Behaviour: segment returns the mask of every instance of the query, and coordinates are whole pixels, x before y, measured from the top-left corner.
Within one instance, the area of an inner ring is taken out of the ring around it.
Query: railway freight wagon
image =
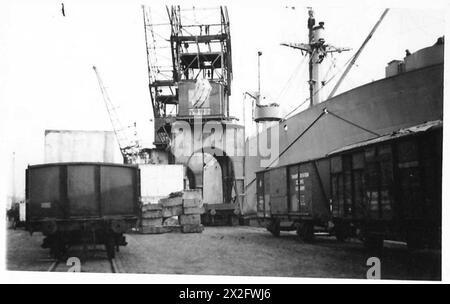
[[[315,227],[319,227],[326,228],[331,217],[329,200],[330,198],[329,184],[330,180],[329,167],[329,159],[321,159],[298,164],[274,168],[264,171],[258,172],[256,177],[257,187],[257,207],[258,217],[274,236],[279,236],[281,231],[292,231],[296,230],[299,236],[302,240],[307,242],[312,241],[314,237]]]
[[[426,245],[434,247],[440,247],[441,229],[442,157],[442,121],[434,121],[410,128],[401,130],[395,133],[346,147],[330,153],[331,165],[331,183],[333,220],[337,238],[341,240],[356,234],[360,236],[368,247],[379,249],[383,246],[383,239],[406,241],[411,248],[420,248]]]
[[[69,246],[76,244],[104,244],[109,258],[113,258],[120,245],[125,247],[126,243],[123,234],[136,225],[139,213],[140,179],[139,169],[135,166],[100,163],[56,163],[31,166],[26,170],[26,196],[28,204],[27,221],[27,227],[31,233],[38,231],[44,234],[43,248],[50,248],[52,254],[58,258],[63,258]]]

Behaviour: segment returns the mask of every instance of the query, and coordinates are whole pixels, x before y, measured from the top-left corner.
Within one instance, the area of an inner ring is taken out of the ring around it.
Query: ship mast
[[[314,55],[315,52],[310,51],[312,52],[309,52],[309,79],[308,84],[309,82],[310,102],[310,106],[311,108],[314,104],[314,94],[316,83],[314,75],[318,75],[318,69],[319,69],[318,65],[314,63],[313,59]],[[313,30],[315,25],[314,11],[310,7],[308,10],[308,14],[309,16],[307,25],[308,27],[309,33],[308,37],[309,41],[309,45],[312,50],[312,47],[314,43],[314,34]]]
[[[12,159],[12,186],[11,201],[11,205],[12,207],[16,200],[16,172],[15,174],[16,166],[16,154],[17,153],[13,152]]]
[[[281,45],[304,51],[309,55],[309,81],[308,79],[310,98],[310,107],[311,107],[322,102],[320,91],[322,87],[321,74],[321,67],[324,59],[328,53],[336,52],[349,51],[351,48],[339,48],[325,43],[324,32],[324,22],[320,22],[316,25],[313,8],[308,8],[308,14],[309,16],[307,24],[309,35],[309,40],[308,44],[300,43],[282,43]]]

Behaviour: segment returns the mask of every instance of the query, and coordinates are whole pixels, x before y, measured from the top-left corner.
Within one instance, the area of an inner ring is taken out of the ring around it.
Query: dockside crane
[[[130,139],[127,135],[127,129],[123,127],[119,116],[114,105],[111,100],[105,86],[104,85],[101,77],[96,67],[93,65],[93,69],[96,75],[99,85],[110,119],[121,153],[125,164],[133,163],[137,158],[139,154],[140,150],[139,143],[137,139]]]

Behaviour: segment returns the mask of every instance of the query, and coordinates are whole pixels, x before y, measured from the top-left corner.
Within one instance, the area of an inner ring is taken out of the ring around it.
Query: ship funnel
[[[255,114],[254,121],[258,123],[262,122],[275,121],[280,121],[281,119],[281,113],[279,104],[275,103],[270,104],[263,105],[259,104],[258,103],[255,107]]]

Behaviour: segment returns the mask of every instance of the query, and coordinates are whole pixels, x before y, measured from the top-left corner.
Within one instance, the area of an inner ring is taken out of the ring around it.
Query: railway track
[[[78,272],[101,273],[122,273],[120,263],[118,263],[117,259],[110,259],[106,257],[104,251],[94,251],[94,255],[84,256],[84,258],[79,258],[80,255],[72,254],[72,257],[69,257],[66,261],[54,260],[50,266],[47,270],[47,272]]]
[[[70,264],[68,265],[63,262],[59,261],[54,261],[50,266],[47,271],[48,272],[101,272],[105,272],[107,271],[89,271],[83,270],[86,263],[86,260],[85,263],[81,262],[79,271],[76,270],[72,267],[77,267]],[[119,266],[117,265],[117,261],[114,259],[107,259],[107,261],[109,265],[109,271],[108,271],[106,272],[114,273],[120,273]],[[88,263],[92,264],[92,261]],[[100,267],[104,268],[103,265]]]

